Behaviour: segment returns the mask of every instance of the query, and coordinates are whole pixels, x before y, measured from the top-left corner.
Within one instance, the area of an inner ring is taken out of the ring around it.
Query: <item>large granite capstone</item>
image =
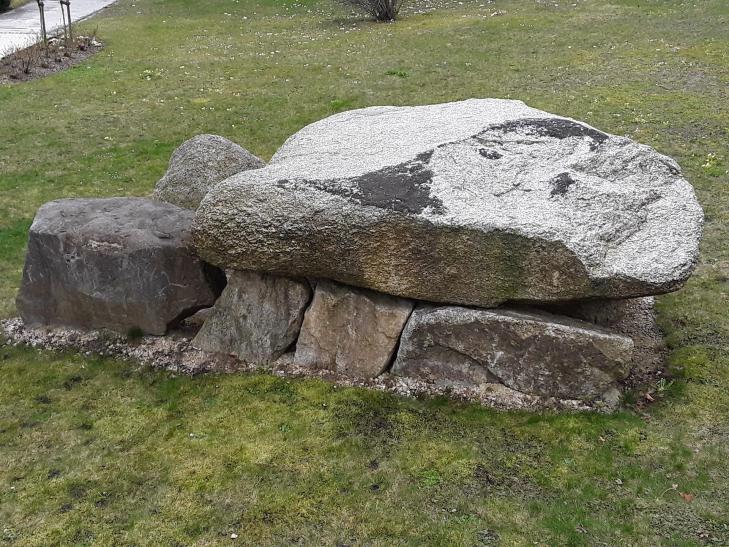
[[[196,248],[203,258],[219,266],[299,277],[320,277],[413,299],[489,307],[507,301],[550,302],[599,297],[624,298],[674,291],[686,281],[696,263],[703,216],[692,189],[673,160],[626,138],[609,135],[586,124],[530,108],[520,101],[487,99],[418,107],[375,107],[338,114],[303,128],[285,143],[266,168],[240,173],[215,186],[202,201],[192,229]]]
[[[18,311],[27,327],[62,326],[94,329],[107,328],[126,334],[134,328],[155,336],[165,334],[168,328],[202,308],[212,306],[225,284],[225,276],[220,270],[205,263],[196,256],[189,243],[192,212],[173,205],[140,198],[111,198],[107,199],[67,199],[49,202],[40,208],[30,229],[28,247],[21,288],[16,302]]]

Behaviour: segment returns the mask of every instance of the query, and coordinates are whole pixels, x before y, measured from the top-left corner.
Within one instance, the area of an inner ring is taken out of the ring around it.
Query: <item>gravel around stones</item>
[[[386,373],[373,379],[353,379],[328,371],[313,371],[306,367],[298,367],[293,362],[293,354],[286,354],[271,365],[265,367],[244,362],[234,357],[197,350],[190,345],[197,330],[196,326],[184,323],[176,330],[164,337],[146,336],[133,340],[106,330],[86,331],[62,328],[46,329],[27,329],[19,318],[0,320],[0,345],[21,346],[58,351],[74,351],[87,357],[96,356],[120,359],[155,368],[183,374],[193,375],[210,372],[223,373],[268,373],[283,377],[315,377],[331,382],[340,387],[360,387],[380,390],[407,397],[427,397],[446,396],[457,401],[472,402],[502,410],[554,410],[611,412],[617,408],[618,401],[601,401],[591,405],[581,401],[532,396],[508,388],[499,384],[488,384],[475,388],[444,388],[421,381],[405,378],[398,378]]]

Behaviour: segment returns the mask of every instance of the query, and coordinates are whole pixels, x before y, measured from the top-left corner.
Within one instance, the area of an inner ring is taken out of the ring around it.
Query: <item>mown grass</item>
[[[521,0],[440,4],[426,14],[410,9],[394,26],[358,20],[325,1],[124,0],[84,26],[98,29],[107,49],[85,64],[43,80],[0,89],[0,317],[13,315],[27,228],[37,207],[46,200],[70,196],[144,195],[150,192],[176,144],[198,132],[221,133],[266,158],[299,127],[339,110],[377,104],[418,104],[487,96],[521,98],[533,106],[584,120],[612,133],[629,135],[677,158],[695,187],[708,216],[700,266],[684,290],[659,299],[661,325],[666,329],[675,381],[655,396],[660,400],[645,413],[624,412],[613,416],[506,413],[441,400],[415,401],[308,380],[287,380],[264,375],[178,377],[117,362],[17,348],[0,347],[0,536],[5,543],[23,545],[213,544],[229,542],[235,533],[242,544],[687,545],[729,544],[729,298],[729,148],[729,6],[722,0],[588,0],[572,3]]]

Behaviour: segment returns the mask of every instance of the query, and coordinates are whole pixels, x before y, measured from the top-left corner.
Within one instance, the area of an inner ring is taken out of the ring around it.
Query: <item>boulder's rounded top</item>
[[[221,136],[209,134],[200,134],[182,143],[173,153],[166,174],[157,182],[153,198],[194,210],[210,189],[223,180],[239,172],[263,167],[265,162],[239,145]]]
[[[463,139],[482,131],[485,127],[511,120],[540,116],[557,117],[527,106],[523,101],[500,99],[470,99],[463,101],[439,104],[415,106],[375,106],[338,113],[306,126],[290,137],[271,159],[272,165],[305,160],[310,167],[316,167],[321,175],[331,171],[342,174],[343,168],[348,175],[354,175],[410,160],[419,154],[433,149],[442,144]]]
[[[217,186],[202,204],[194,225],[201,253],[216,264],[298,275],[318,275],[403,296],[473,305],[488,305],[505,300],[548,301],[598,297],[620,298],[656,294],[677,289],[687,280],[697,261],[704,216],[692,189],[675,161],[625,137],[611,135],[581,122],[534,109],[517,100],[474,99],[455,103],[410,107],[374,107],[337,114],[305,127],[287,140],[266,168],[238,174]],[[462,288],[463,296],[456,295],[459,276],[463,283],[481,284],[480,290]],[[434,273],[445,284],[430,292]],[[221,234],[249,234],[226,243]],[[334,264],[321,269],[315,262]],[[396,237],[389,236],[393,230],[403,231]],[[416,270],[431,272],[420,278]]]

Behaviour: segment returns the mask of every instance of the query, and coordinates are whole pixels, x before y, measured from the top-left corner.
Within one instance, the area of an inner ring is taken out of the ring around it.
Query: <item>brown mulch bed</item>
[[[67,45],[62,37],[49,38],[47,47],[42,43],[37,43],[23,49],[18,50],[0,59],[0,84],[5,84],[17,82],[25,82],[41,78],[72,67],[79,64],[102,49],[104,45],[94,36],[77,36]]]

